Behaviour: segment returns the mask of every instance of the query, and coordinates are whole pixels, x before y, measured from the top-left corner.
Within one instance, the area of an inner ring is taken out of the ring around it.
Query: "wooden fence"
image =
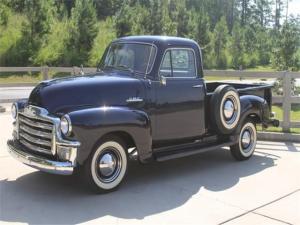
[[[272,78],[283,78],[283,96],[273,96],[273,103],[282,105],[283,111],[283,121],[280,122],[280,126],[282,127],[284,132],[288,132],[290,128],[300,128],[300,117],[298,121],[291,121],[290,116],[291,108],[292,104],[300,104],[300,96],[292,96],[292,79],[296,78],[300,79],[300,72],[290,72],[286,71],[278,72],[260,72],[240,71],[208,70],[204,71],[205,76],[213,76],[224,77],[226,80],[226,77],[249,78],[256,78],[260,79],[265,78],[269,79]],[[0,77],[2,72],[41,72],[44,80],[49,79],[49,71],[54,72],[59,72],[70,73],[71,75],[80,74],[80,67],[50,67],[44,66],[46,67],[0,67]],[[82,68],[85,73],[95,72],[97,68]]]

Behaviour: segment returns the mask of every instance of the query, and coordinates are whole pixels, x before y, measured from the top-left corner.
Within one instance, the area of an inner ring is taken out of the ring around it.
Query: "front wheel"
[[[128,160],[125,146],[121,139],[114,137],[108,137],[103,140],[89,157],[84,166],[84,178],[89,186],[94,192],[101,193],[109,192],[115,190],[120,184],[125,176],[127,169]]]
[[[230,147],[231,153],[232,155],[235,159],[240,161],[249,159],[253,154],[256,146],[257,138],[257,133],[255,125],[252,121],[246,121],[242,127],[239,135],[239,139],[238,143]]]

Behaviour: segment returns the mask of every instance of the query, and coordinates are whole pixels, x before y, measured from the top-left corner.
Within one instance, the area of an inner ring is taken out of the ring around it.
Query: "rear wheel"
[[[235,159],[240,161],[249,159],[253,154],[256,146],[257,138],[257,133],[255,125],[252,121],[246,121],[242,127],[239,135],[239,139],[238,143],[230,147],[231,153],[232,155]]]
[[[98,193],[103,193],[112,191],[116,189],[121,183],[126,174],[128,161],[126,150],[125,146],[122,140],[116,137],[108,137],[103,140],[89,157],[84,166],[84,177],[89,187],[94,191]]]

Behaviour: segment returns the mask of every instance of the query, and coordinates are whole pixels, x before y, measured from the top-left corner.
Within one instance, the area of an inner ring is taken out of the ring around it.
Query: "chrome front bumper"
[[[8,148],[8,152],[16,159],[21,162],[36,169],[50,173],[62,175],[71,175],[73,172],[75,165],[74,163],[68,161],[62,162],[58,161],[54,161],[44,158],[40,156],[34,155],[22,150],[22,146],[16,141],[12,140],[8,140],[7,143]]]

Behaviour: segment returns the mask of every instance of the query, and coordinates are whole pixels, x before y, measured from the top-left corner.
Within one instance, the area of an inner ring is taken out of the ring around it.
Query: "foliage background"
[[[192,38],[198,42],[203,50],[205,69],[240,69],[260,67],[272,67],[278,70],[300,70],[300,18],[288,16],[289,4],[290,0],[134,0],[1,0],[0,5],[0,66],[28,66],[33,65],[64,66],[82,65],[89,66],[95,66],[98,62],[108,43],[117,37],[132,35],[168,35]]]

